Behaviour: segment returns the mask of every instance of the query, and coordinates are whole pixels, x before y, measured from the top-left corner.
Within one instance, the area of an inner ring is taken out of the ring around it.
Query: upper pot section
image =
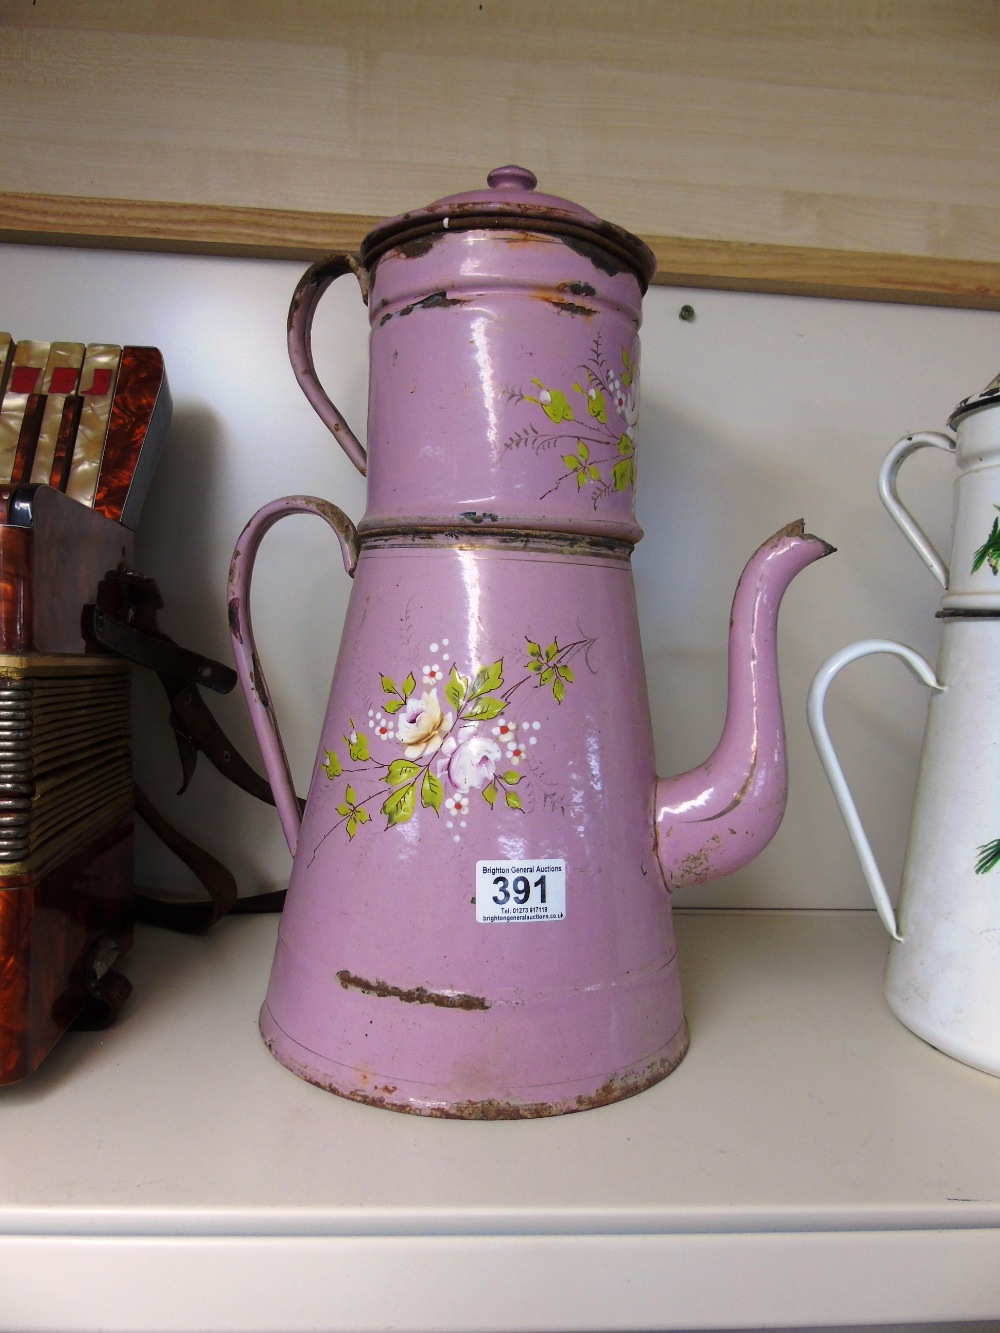
[[[957,406],[949,419],[949,426],[954,429],[962,419],[971,413],[987,407],[1000,405],[1000,374],[991,381],[981,393],[964,398]]]
[[[612,272],[627,267],[636,275],[644,291],[655,273],[656,260],[651,250],[639,237],[568,200],[536,192],[537,178],[527,169],[512,165],[499,167],[489,173],[486,189],[461,193],[435,201],[429,205],[382,222],[369,233],[361,245],[360,260],[370,270],[386,250],[418,242],[437,233],[495,229],[549,232],[593,251],[596,263],[602,255]]]

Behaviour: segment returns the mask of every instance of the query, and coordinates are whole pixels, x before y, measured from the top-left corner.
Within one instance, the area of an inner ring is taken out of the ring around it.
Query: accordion
[[[31,1074],[65,1029],[108,1000],[108,988],[125,984],[112,965],[131,946],[133,923],[133,801],[129,663],[96,647],[85,631],[85,610],[96,603],[106,578],[133,564],[133,531],[172,410],[161,355],[153,348],[18,343],[0,333],[0,887],[0,1086]]]

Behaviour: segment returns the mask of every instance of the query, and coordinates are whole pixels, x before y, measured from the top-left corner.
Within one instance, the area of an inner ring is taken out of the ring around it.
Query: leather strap
[[[235,670],[215,661],[180,647],[166,635],[128,623],[102,610],[97,605],[89,604],[84,607],[84,635],[92,642],[117,655],[155,671],[198,683],[219,693],[230,693],[238,679]]]
[[[239,898],[235,879],[227,867],[171,825],[152,804],[141,789],[134,785],[134,800],[136,811],[152,830],[177,857],[193,871],[208,893],[209,901],[166,900],[158,897],[149,890],[137,890],[135,897],[136,915],[143,921],[188,933],[204,933],[224,915],[282,911],[286,890],[265,893],[247,898]]]
[[[269,783],[257,773],[236,749],[214,717],[195,686],[185,683],[173,694],[174,682],[160,675],[160,679],[171,701],[170,723],[180,741],[185,743],[190,753],[189,767],[180,791],[184,791],[193,772],[198,751],[202,752],[219,772],[249,794],[267,804],[274,805],[274,798]],[[182,750],[182,768],[186,757]]]
[[[203,752],[219,772],[258,800],[275,805],[270,785],[247,762],[222,730],[198,690],[202,684],[222,694],[232,690],[238,678],[231,668],[180,647],[158,627],[156,613],[164,605],[155,581],[122,568],[108,573],[98,589],[97,603],[84,606],[83,622],[85,635],[98,647],[156,672],[170,702],[170,720],[181,761],[183,794],[195,770],[198,754]],[[236,880],[226,866],[171,825],[137,785],[133,785],[135,811],[172,852],[192,871],[206,890],[208,901],[164,900],[149,890],[136,889],[135,910],[139,919],[188,933],[202,933],[228,913],[281,912],[286,892],[282,890],[239,899]]]

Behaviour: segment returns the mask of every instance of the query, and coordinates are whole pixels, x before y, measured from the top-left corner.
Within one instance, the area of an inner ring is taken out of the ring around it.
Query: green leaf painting
[[[473,700],[465,711],[464,716],[470,720],[489,720],[498,716],[504,711],[505,704],[502,699],[486,696]]]
[[[406,822],[412,817],[416,806],[416,784],[412,782],[406,786],[390,794],[386,799],[381,808],[387,819],[387,828]]]
[[[1000,838],[985,844],[978,848],[979,856],[975,868],[976,874],[986,874],[1000,865]]]
[[[405,759],[396,759],[389,764],[384,781],[391,786],[396,786],[416,776],[421,770],[419,765]]]
[[[986,541],[975,551],[971,571],[975,575],[984,565],[988,565],[994,576],[1000,573],[1000,519],[994,518],[991,529]],[[994,505],[994,508],[1000,510],[1000,506]]]
[[[442,781],[428,769],[426,769],[421,786],[421,801],[424,806],[439,812],[444,796],[444,787]]]
[[[459,709],[469,693],[469,680],[458,673],[457,668],[453,666],[449,680],[445,688],[446,698],[454,709]]]

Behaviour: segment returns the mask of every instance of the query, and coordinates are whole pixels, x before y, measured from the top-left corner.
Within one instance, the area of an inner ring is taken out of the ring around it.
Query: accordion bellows
[[[132,564],[135,526],[171,412],[162,358],[157,349],[16,342],[0,333],[0,1085],[15,1082],[34,1070],[68,1026],[78,1018],[109,966],[131,946],[133,911],[133,803],[129,664],[96,650],[84,637],[83,610],[97,601],[102,579]]]
[[[39,656],[0,657],[0,875],[22,874],[57,855],[82,830],[131,806],[132,786],[129,704],[130,671],[127,663],[91,655],[81,661]]]

